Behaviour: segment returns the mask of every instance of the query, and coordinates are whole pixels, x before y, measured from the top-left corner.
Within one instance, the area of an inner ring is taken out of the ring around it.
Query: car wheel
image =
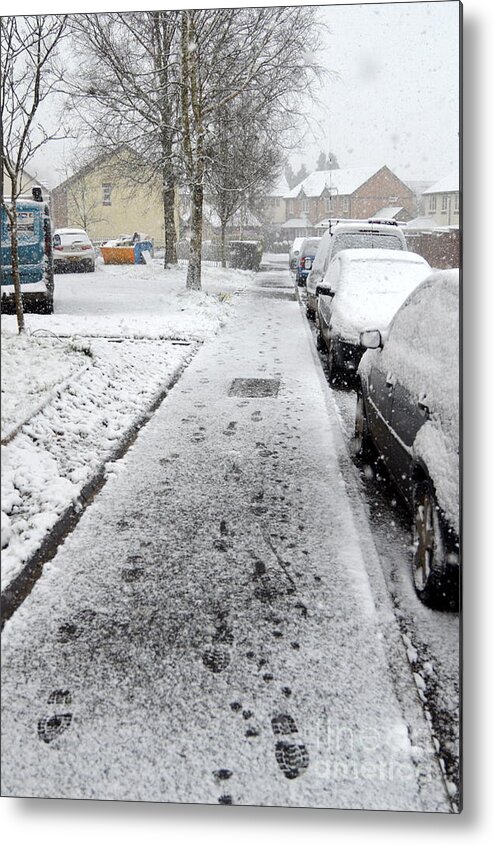
[[[309,320],[313,321],[315,318],[315,314],[313,310],[307,307],[306,308],[306,315]]]
[[[372,445],[372,441],[369,432],[368,424],[363,396],[360,387],[357,391],[357,396],[355,416],[355,420],[354,435],[352,443],[352,453],[355,460],[360,461],[368,459],[371,455],[373,450]]]
[[[428,478],[417,482],[414,492],[413,553],[413,578],[416,591],[420,599],[429,607],[456,609],[458,605],[458,567],[450,565],[448,561],[448,538],[436,499],[432,484]]]

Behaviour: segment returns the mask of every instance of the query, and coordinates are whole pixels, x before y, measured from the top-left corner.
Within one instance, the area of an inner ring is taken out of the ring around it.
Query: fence
[[[441,269],[458,268],[461,262],[461,235],[459,230],[407,231],[405,226],[404,231],[408,249],[424,257],[433,268]]]

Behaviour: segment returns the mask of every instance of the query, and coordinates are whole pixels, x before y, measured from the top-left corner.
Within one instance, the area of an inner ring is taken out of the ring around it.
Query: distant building
[[[263,216],[268,224],[277,225],[284,223],[287,219],[286,214],[286,196],[290,191],[288,183],[284,175],[281,175],[276,183],[271,190],[267,193],[264,204],[264,212]]]
[[[402,181],[386,165],[377,170],[373,168],[336,169],[327,171],[315,171],[285,195],[287,219],[306,218],[309,227],[316,226],[326,218],[343,218],[364,219],[375,216],[384,208],[400,209],[401,220],[415,215],[415,198],[413,190]]]
[[[30,174],[27,170],[23,170],[20,175],[21,196],[25,196],[32,197],[32,188],[36,186],[42,187],[43,199],[49,203],[50,197],[50,192],[46,186],[38,179]],[[7,172],[5,167],[5,163],[3,161],[3,193],[5,197],[11,197],[11,187],[12,185],[10,177]]]
[[[425,203],[425,212],[429,217],[433,218],[437,226],[444,227],[459,226],[460,214],[459,171],[454,171],[432,185],[423,192]]]
[[[84,228],[93,241],[101,241],[136,231],[148,234],[159,247],[164,243],[164,217],[162,195],[157,179],[143,164],[139,173],[140,179],[130,180],[125,162],[125,153],[100,155],[52,190],[52,212],[56,228],[71,226]],[[178,208],[175,202],[176,227],[178,232]]]

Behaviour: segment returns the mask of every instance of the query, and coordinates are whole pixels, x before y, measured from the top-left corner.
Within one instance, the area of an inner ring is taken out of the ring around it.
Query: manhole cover
[[[270,397],[277,397],[280,383],[278,379],[235,378],[232,383],[229,392],[230,396],[259,398]]]

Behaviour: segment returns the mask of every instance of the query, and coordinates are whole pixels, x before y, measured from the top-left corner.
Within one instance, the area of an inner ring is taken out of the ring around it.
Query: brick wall
[[[383,167],[352,195],[351,202],[351,212],[350,216],[364,219],[372,216],[383,207],[391,206],[404,207],[413,217],[415,206],[415,197],[413,191],[405,186],[387,167]]]

